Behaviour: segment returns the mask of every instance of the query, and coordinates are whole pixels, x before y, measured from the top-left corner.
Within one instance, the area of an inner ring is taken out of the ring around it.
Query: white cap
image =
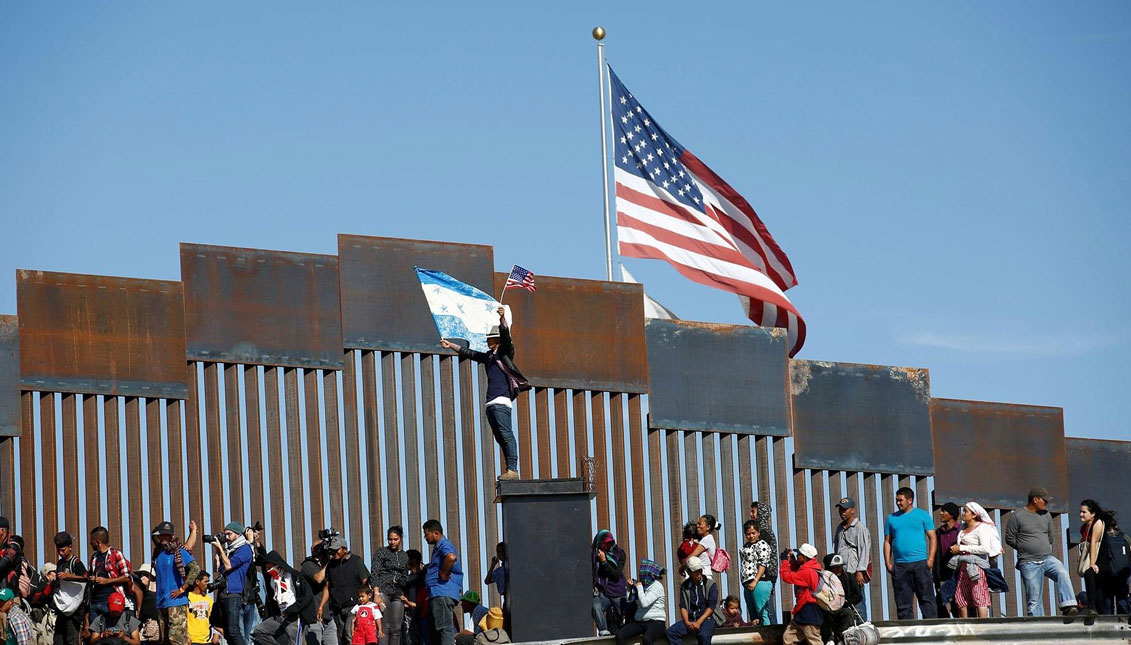
[[[689,571],[694,571],[703,570],[704,566],[702,561],[698,556],[694,556],[687,559],[685,563],[685,568]]]
[[[843,558],[839,554],[835,554],[831,557],[829,567],[839,566],[843,566],[844,562]]]
[[[814,546],[808,543],[804,543],[798,550],[800,554],[804,555],[808,558],[812,559],[816,557],[818,552]]]

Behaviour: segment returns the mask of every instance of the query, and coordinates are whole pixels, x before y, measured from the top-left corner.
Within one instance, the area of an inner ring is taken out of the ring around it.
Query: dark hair
[[[403,538],[403,528],[399,525],[393,525],[388,528],[386,534],[395,534]]]
[[[913,490],[908,487],[900,487],[896,492],[896,496],[902,496],[909,500],[913,501],[915,498],[915,494]]]
[[[93,538],[104,544],[109,544],[109,533],[107,528],[103,526],[98,526],[91,530],[90,535]]]
[[[68,532],[59,532],[54,537],[54,542],[57,549],[67,547],[73,545],[73,538]]]
[[[755,520],[748,520],[742,524],[743,533],[752,528],[756,530],[761,534],[761,531],[758,522]]]
[[[357,594],[366,593],[371,596],[373,595],[373,591],[369,584],[363,584],[358,587]]]
[[[713,531],[717,531],[721,529],[721,524],[717,522],[715,516],[708,514],[703,514],[700,518],[706,520],[709,530]]]
[[[406,551],[406,555],[409,562],[413,562],[422,563],[422,554],[419,550],[415,549],[410,549]]]
[[[1095,500],[1090,498],[1082,501],[1080,505],[1087,508],[1094,516],[1105,524],[1105,530],[1112,522],[1112,513],[1103,509]]]
[[[740,604],[739,598],[733,594],[727,596],[724,600],[724,605],[731,603]]]
[[[423,531],[428,532],[437,532],[443,534],[443,527],[439,520],[432,519],[428,519],[423,525]]]
[[[697,522],[687,522],[683,527],[683,539],[694,539],[697,534]]]

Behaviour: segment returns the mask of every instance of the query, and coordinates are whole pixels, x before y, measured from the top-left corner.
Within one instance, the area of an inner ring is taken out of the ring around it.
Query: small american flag
[[[525,289],[531,292],[535,292],[534,275],[531,271],[514,264],[512,270],[507,280],[504,290],[512,288],[520,288]]]

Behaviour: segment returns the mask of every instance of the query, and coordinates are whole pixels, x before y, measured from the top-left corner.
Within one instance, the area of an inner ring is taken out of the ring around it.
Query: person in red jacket
[[[783,553],[780,574],[782,582],[794,585],[795,601],[792,618],[783,635],[783,644],[788,645],[803,643],[814,645],[822,645],[820,629],[823,619],[823,615],[812,593],[818,588],[820,565],[816,559],[818,550],[810,544],[806,543],[795,551],[791,550]]]

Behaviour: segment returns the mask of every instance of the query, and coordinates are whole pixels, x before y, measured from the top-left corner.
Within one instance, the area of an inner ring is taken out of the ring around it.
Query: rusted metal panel
[[[240,365],[224,365],[223,374],[225,401],[224,406],[225,430],[227,442],[227,467],[224,474],[228,481],[229,495],[229,516],[237,518],[244,518],[243,469],[244,452],[242,446],[241,420],[240,415],[239,379]],[[316,463],[320,466],[320,458]]]
[[[106,396],[103,401],[104,411],[105,468],[107,485],[106,490],[106,496],[108,500],[122,500],[121,475],[121,450],[120,433],[121,429],[118,397]],[[124,526],[122,514],[123,504],[119,503],[107,503],[108,517],[105,525],[114,537],[119,538],[124,535]],[[190,474],[194,472],[190,461]],[[195,472],[200,472],[198,467]]]
[[[927,369],[797,360],[791,360],[789,369],[793,416],[796,467],[921,475],[934,474],[934,463],[931,440],[929,375]]]
[[[340,234],[338,238],[340,266],[342,331],[344,346],[348,348],[419,352],[436,352],[439,347],[439,337],[413,266],[442,271],[461,281],[472,285],[488,293],[493,291],[493,252],[490,246]]]
[[[1113,486],[1110,477],[1115,476],[1124,477],[1131,465],[1131,442],[1074,438],[1067,438],[1065,442],[1067,454],[1069,497],[1067,501],[1070,530],[1074,541],[1080,534],[1080,522],[1077,510],[1081,501],[1089,498],[1097,500],[1104,509],[1117,511],[1118,518],[1122,518],[1125,525],[1131,525],[1131,489],[1127,486]],[[1056,495],[1052,488],[1048,487],[1051,494]]]
[[[110,394],[184,399],[187,391],[184,380],[185,334],[182,286],[177,282],[20,270],[17,274],[17,288],[21,383],[25,389],[92,394]]]
[[[20,388],[18,322],[15,315],[1,315],[0,320],[0,437],[19,437],[21,432]]]
[[[306,555],[306,544],[304,526],[306,493],[304,489],[302,475],[304,464],[298,459],[289,457],[303,454],[302,431],[300,417],[298,373],[296,368],[285,368],[283,372],[284,390],[284,404],[286,428],[286,442],[288,458],[288,493],[291,515],[291,530],[287,536],[289,551],[293,561],[298,561]]]
[[[936,463],[935,482],[935,504],[951,501],[961,505],[973,500],[988,508],[1014,508],[1026,504],[1026,492],[1033,486],[1044,486],[1054,498],[1049,505],[1050,512],[1067,511],[1068,472],[1063,425],[1063,410],[1059,408],[946,399],[931,399],[931,416]]]
[[[418,454],[418,438],[419,434],[416,411],[417,383],[416,370],[417,354],[405,353],[400,355],[401,375],[401,403],[403,416],[405,464],[405,480],[407,500],[406,514],[407,518],[407,526],[412,528],[412,534],[405,536],[409,548],[417,548],[420,544],[421,537],[416,534],[416,527],[423,525],[420,513],[421,483]],[[485,438],[491,438],[490,430],[484,419]],[[494,518],[494,504],[487,504],[490,515]],[[493,446],[493,442],[485,445]]]
[[[339,420],[339,404],[337,374],[331,371],[322,371],[324,402],[327,457],[327,462],[330,466],[327,473],[329,494],[329,525],[343,531],[345,526],[345,518],[342,479],[342,450]]]
[[[606,433],[605,394],[601,392],[592,392],[590,399],[591,407],[593,442],[593,456],[596,461],[595,466],[596,470],[594,484],[597,492],[596,499],[598,529],[611,529],[611,515],[609,501],[611,497],[608,479],[608,470],[610,462],[608,444]]]
[[[646,393],[648,382],[643,307],[643,289],[641,285],[543,276],[538,276],[537,293],[515,288],[507,292],[504,302],[512,307],[514,324],[512,331],[516,348],[516,362],[530,382],[541,386],[636,393]],[[509,274],[495,273],[495,294],[501,293]]]
[[[463,503],[469,511],[466,515],[466,525],[465,541],[460,552],[463,556],[465,570],[473,581],[482,579],[481,570],[480,551],[482,544],[479,535],[479,506],[480,484],[478,480],[478,468],[475,443],[475,417],[482,412],[474,400],[472,384],[472,377],[474,362],[467,359],[459,359],[460,418],[461,440],[465,457],[463,465],[464,485]],[[482,491],[486,495],[490,492]]]
[[[340,369],[342,365],[341,314],[339,298],[338,257],[325,255],[189,244],[181,243],[181,268],[184,285],[184,314],[188,357],[196,360],[309,368]]]
[[[678,431],[664,431],[666,446],[666,462],[668,485],[668,496],[669,546],[667,550],[669,554],[674,554],[682,539],[681,535],[684,522],[682,495],[684,488],[682,479],[684,474],[679,462],[680,441]],[[675,571],[674,565],[670,570]],[[660,478],[657,472],[656,479]]]
[[[262,521],[265,516],[263,464],[261,442],[263,434],[259,408],[260,394],[259,367],[253,365],[244,367],[244,403],[247,438],[247,452],[250,501],[250,522]],[[329,463],[336,464],[342,462],[332,459]]]
[[[306,441],[306,451],[303,458],[307,466],[308,492],[309,507],[307,513],[309,531],[308,535],[315,536],[319,530],[325,527],[323,509],[322,431],[319,410],[318,384],[319,376],[316,370],[308,369],[303,371],[303,389],[305,420],[304,432]],[[305,541],[302,546],[306,546]]]
[[[362,498],[363,477],[353,475],[362,472],[360,467],[361,443],[358,421],[357,398],[356,353],[351,350],[346,350],[343,355],[344,366],[342,374],[344,421],[344,443],[346,477],[346,489],[350,502],[348,506],[349,527],[348,544],[363,545]],[[423,407],[426,428],[429,420],[428,413],[434,410],[433,400],[429,398],[430,392],[426,390]],[[428,508],[430,513],[436,513],[435,507],[430,499]],[[435,460],[435,444],[433,440],[431,456]],[[428,451],[428,437],[426,433],[425,450]],[[426,377],[431,378],[431,370]],[[344,529],[340,526],[335,528]]]
[[[36,454],[39,449],[36,444],[34,430],[34,407],[36,394],[32,392],[22,392],[20,399],[20,407],[22,431],[20,439],[20,473],[36,473]],[[41,531],[45,533],[51,529],[45,518],[40,518],[44,510],[35,504],[21,503],[21,513],[20,528],[25,539],[25,553],[38,555],[38,537]],[[26,484],[21,483],[21,495],[27,495]]]
[[[396,356],[393,352],[383,351],[381,355],[382,406],[384,425],[384,436],[383,443],[386,461],[382,468],[382,478],[388,501],[388,514],[390,521],[399,525],[403,523],[400,500],[400,472],[399,439],[395,366]],[[471,383],[461,381],[461,389],[468,391],[468,399],[465,404],[470,403]],[[466,418],[470,418],[470,408],[464,408]]]
[[[790,435],[787,344],[786,330],[737,325],[725,325],[682,321],[648,320],[646,329],[650,398],[649,421],[650,427],[696,431],[715,431],[778,436]]]
[[[548,479],[553,477],[552,472],[551,449],[553,432],[549,420],[549,397],[547,388],[533,388],[535,392],[537,435],[537,470],[539,478]]]
[[[436,360],[435,355],[423,355],[421,359],[421,401],[423,444],[425,467],[425,490],[427,517],[439,519],[443,516],[443,509],[440,504],[439,453],[437,447],[437,415],[435,378]],[[524,398],[520,396],[518,403],[521,414]],[[519,468],[529,469],[529,461]]]

